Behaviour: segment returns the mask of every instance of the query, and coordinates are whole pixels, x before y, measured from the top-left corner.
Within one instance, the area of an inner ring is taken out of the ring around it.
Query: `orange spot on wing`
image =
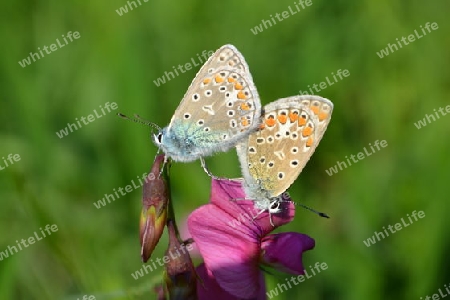
[[[241,118],[241,123],[244,127],[249,125],[250,124],[248,120],[244,117]]]
[[[246,99],[246,98],[245,94],[241,91],[237,94],[237,98],[240,99]]]
[[[224,81],[224,78],[218,75],[215,77],[215,82],[218,83],[220,83]]]
[[[237,90],[242,90],[243,88],[243,86],[241,84],[237,83],[234,85],[234,88]]]
[[[206,86],[206,84],[210,83],[211,79],[209,78],[206,78],[206,80],[205,78],[203,82]]]
[[[321,112],[318,117],[319,119],[319,121],[323,121],[324,120],[328,117],[328,113],[324,112]]]
[[[263,123],[261,123],[259,127],[259,130],[263,130],[265,128],[265,124]]]
[[[312,133],[312,129],[311,127],[307,127],[303,129],[302,134],[304,137],[307,137],[311,135]]]
[[[246,103],[242,103],[240,106],[241,109],[244,110],[249,110],[250,108],[250,106]]]
[[[278,119],[281,124],[285,124],[287,121],[288,117],[285,115],[280,115],[279,114]]]
[[[299,118],[298,113],[289,113],[289,117],[292,124],[294,122]]]
[[[300,116],[298,120],[298,125],[300,126],[304,126],[306,123],[306,119],[301,116]]]
[[[268,119],[265,120],[266,125],[270,127],[271,127],[275,126],[276,122],[274,118],[272,117],[274,116],[269,116]]]
[[[307,148],[308,147],[311,147],[313,143],[313,138],[311,137],[309,137],[306,143]]]
[[[228,77],[228,82],[231,83],[236,81],[234,78],[230,77]]]
[[[311,106],[310,108],[314,113],[314,114],[318,115],[319,111],[319,107],[317,106]]]

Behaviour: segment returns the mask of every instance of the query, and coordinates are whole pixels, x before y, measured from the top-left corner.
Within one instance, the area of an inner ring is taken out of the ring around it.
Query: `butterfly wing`
[[[189,144],[189,151],[182,152],[178,150],[179,154],[178,160],[193,160],[202,156],[206,156],[218,151],[225,151],[234,146],[237,141],[245,137],[257,127],[260,118],[261,108],[259,97],[247,64],[239,51],[233,45],[225,45],[216,51],[209,59],[200,70],[193,81],[176,111],[167,130],[168,136],[174,140],[174,144],[180,145]]]
[[[247,140],[237,145],[238,154],[247,188],[251,195],[246,195],[251,198],[263,195],[275,197],[286,191],[299,175],[313,153],[323,136],[330,121],[333,108],[333,104],[327,99],[317,96],[294,96],[277,100],[264,107],[263,121],[260,129],[249,136]]]

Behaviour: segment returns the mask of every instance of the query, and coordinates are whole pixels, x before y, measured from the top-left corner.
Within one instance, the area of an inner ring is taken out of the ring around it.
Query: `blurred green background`
[[[416,299],[433,294],[450,282],[448,253],[450,249],[448,208],[450,156],[450,116],[445,116],[418,130],[414,123],[449,103],[449,57],[450,36],[447,1],[335,1],[313,0],[310,6],[256,35],[250,30],[273,15],[295,7],[294,1],[180,1],[176,2],[148,1],[121,16],[115,11],[128,4],[124,0],[79,2],[81,1],[5,1],[1,14],[0,33],[3,46],[1,59],[0,157],[19,153],[21,160],[0,171],[0,252],[48,224],[57,224],[59,231],[0,262],[0,299],[75,299],[92,294],[98,299],[156,299],[151,288],[161,280],[161,269],[136,280],[130,275],[142,266],[139,255],[138,224],[141,202],[140,188],[99,209],[93,203],[149,170],[157,150],[150,140],[149,128],[121,120],[114,113],[137,114],[165,127],[199,68],[194,68],[157,87],[153,81],[175,66],[189,62],[204,51],[215,50],[227,42],[235,45],[247,59],[263,104],[307,90],[309,85],[318,84],[339,69],[350,71],[350,76],[317,93],[332,100],[335,106],[331,123],[317,151],[290,190],[293,199],[330,214],[329,221],[299,208],[292,223],[277,230],[304,232],[316,239],[316,248],[304,255],[304,266],[326,261],[328,269],[280,295],[275,299]],[[180,223],[196,208],[208,202],[210,181],[198,163],[174,163],[171,177],[175,209]],[[376,140],[387,140],[387,147],[331,177],[325,171],[351,154],[355,155]],[[60,139],[54,134],[107,102],[117,102],[118,109]],[[425,212],[426,217],[369,247],[362,242],[384,227],[400,222],[415,210]],[[211,171],[222,176],[241,177],[235,151],[206,159]],[[381,59],[376,53],[403,36],[413,34],[428,22],[437,22],[438,29]],[[78,31],[81,37],[23,68],[18,63],[40,47],[49,46],[69,31]],[[285,282],[283,278],[267,275],[267,290]],[[162,257],[168,241],[164,235],[153,257]]]

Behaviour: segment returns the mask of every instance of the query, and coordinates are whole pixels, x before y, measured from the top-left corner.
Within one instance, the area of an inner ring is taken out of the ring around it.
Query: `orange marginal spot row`
[[[249,125],[251,123],[244,117],[241,118],[241,123],[244,127]]]
[[[320,112],[318,116],[319,120],[319,121],[323,121],[324,120],[328,117],[328,113],[324,112],[321,112],[321,114]]]
[[[312,129],[311,127],[305,127],[302,132],[302,135],[305,137],[307,137],[311,135],[313,130]]]
[[[291,123],[294,123],[296,120],[297,122],[297,120],[299,116],[298,117],[298,113],[296,110],[295,112],[291,112],[290,111],[289,116]]]
[[[304,116],[300,116],[298,120],[298,125],[300,126],[304,126],[306,123],[306,118]]]
[[[282,114],[281,113],[278,117],[278,121],[282,124],[285,124],[287,121],[288,117],[286,115]]]
[[[234,88],[237,90],[242,90],[243,88],[243,86],[241,84],[237,83],[235,83]]]
[[[240,107],[242,111],[243,110],[249,110],[250,108],[250,106],[246,103],[241,103]],[[239,95],[238,96],[239,98]]]
[[[317,106],[311,106],[310,109],[315,113],[313,114],[318,115],[319,111],[319,107]]]
[[[265,121],[266,125],[270,127],[271,127],[275,126],[276,122],[276,121],[274,117],[275,116],[270,115]]]
[[[246,99],[246,95],[241,91],[239,91],[237,95],[237,98],[242,100],[245,99]]]
[[[215,77],[215,82],[218,83],[220,83],[224,81],[224,78],[218,75]]]

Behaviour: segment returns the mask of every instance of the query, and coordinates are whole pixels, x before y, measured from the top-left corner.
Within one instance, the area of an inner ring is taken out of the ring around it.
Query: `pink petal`
[[[182,240],[186,241],[192,238],[192,237],[188,229],[187,218],[183,217],[177,222],[179,230],[179,234]],[[191,258],[201,258],[201,255],[197,246],[195,242],[194,242],[190,244],[192,250],[189,251]]]
[[[269,213],[266,211],[260,214],[260,210],[254,207],[253,201],[245,200],[245,194],[242,187],[243,181],[238,179],[221,179],[213,178],[212,182],[211,203],[215,204],[224,210],[235,216],[236,220],[246,220],[245,225],[258,233],[259,236],[264,236],[268,234],[276,228],[292,221],[295,213],[295,205],[291,202],[289,197],[284,199],[287,202],[282,202],[280,207],[281,209],[280,213],[272,214],[272,220],[275,225],[275,228],[270,223]],[[246,211],[243,214],[241,210],[236,211],[236,204]],[[256,215],[259,216],[254,220],[253,220]]]
[[[188,218],[188,224],[189,230],[203,257],[206,266],[212,273],[221,287],[229,293],[237,297],[244,298],[251,298],[256,296],[260,288],[259,277],[260,272],[258,267],[260,246],[258,236],[245,226],[240,226],[235,229],[231,228],[228,223],[234,220],[234,216],[212,204],[207,204],[194,211]],[[237,212],[239,208],[237,205]]]
[[[287,232],[285,233],[273,234],[266,236],[263,240],[261,247],[263,251],[262,259],[264,263],[276,268],[281,271],[297,275],[304,274],[304,268],[302,262],[302,256],[303,252],[314,248],[316,242],[312,238],[304,234],[292,232]]]
[[[239,300],[243,298],[237,297],[232,295],[228,293],[219,286],[216,280],[212,274],[206,268],[204,264],[200,264],[196,269],[197,274],[201,280],[197,280],[197,290],[198,300],[208,300],[212,299],[217,300]],[[259,277],[260,282],[259,283],[260,288],[258,292],[256,297],[252,299],[259,300],[266,300],[266,290],[265,285],[264,276],[262,272],[260,272]]]
[[[260,244],[263,237],[274,229],[270,222],[268,212],[263,213],[254,220],[254,216],[259,212],[254,208],[253,202],[244,200],[245,195],[242,189],[242,180],[212,179],[211,203],[203,206],[193,212],[188,219],[188,228],[204,259],[206,267],[211,271],[221,288],[233,295],[245,299],[255,297],[260,288],[258,279],[260,272],[258,266],[260,255]],[[295,206],[290,202],[282,202],[283,209],[281,213],[272,215],[273,222],[277,225],[283,225],[292,220]]]

